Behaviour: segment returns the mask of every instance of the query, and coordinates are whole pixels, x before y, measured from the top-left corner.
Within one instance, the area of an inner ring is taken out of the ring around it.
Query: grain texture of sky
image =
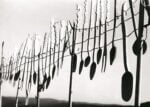
[[[60,20],[75,20],[76,14],[75,16],[76,10],[76,4],[79,4],[80,7],[82,7],[84,1],[78,0],[0,0],[0,43],[5,40],[5,44],[4,55],[7,56],[5,60],[8,60],[9,56],[15,54],[22,42],[27,38],[28,34],[32,35],[36,34],[42,38],[45,32],[49,32],[50,23],[51,19]],[[116,59],[113,66],[109,66],[109,60],[106,73],[101,73],[101,64],[97,66],[97,71],[94,80],[90,81],[89,76],[89,68],[84,68],[82,76],[79,76],[77,72],[73,76],[73,88],[72,101],[79,101],[100,103],[111,104],[109,103],[122,104],[134,104],[134,87],[133,90],[133,94],[131,100],[128,102],[124,102],[121,97],[121,78],[124,72],[122,52],[122,41],[116,43],[117,49],[118,51]],[[52,98],[67,100],[68,98],[69,77],[70,67],[70,63],[67,62],[70,61],[70,57],[65,59],[64,67],[60,71],[59,76],[55,78],[48,90],[41,93],[41,97]],[[150,60],[150,53],[149,49],[150,43],[150,39],[148,36],[147,40],[148,46],[148,50],[146,54],[142,58],[142,65],[140,95],[140,102],[147,101],[150,99],[150,88],[149,84],[150,80],[149,64]],[[132,36],[127,39],[128,49],[128,65],[130,69],[134,76],[134,85],[135,83],[136,62],[136,58],[132,52],[132,44],[136,37]],[[17,88],[12,85],[13,84],[3,82],[5,83],[2,86],[2,96],[15,96]],[[118,13],[120,15],[121,5],[124,1],[117,0],[118,9]],[[30,96],[35,97],[36,93],[36,89],[37,88],[33,87]],[[122,36],[120,27],[118,28],[117,33],[118,38]],[[133,29],[130,21],[127,25],[127,29]],[[113,0],[110,0],[110,10],[113,8]],[[25,96],[25,90],[21,90],[20,96]],[[110,19],[112,19],[112,14],[114,13],[110,11]],[[81,37],[78,37],[78,40],[81,41]],[[110,32],[110,41],[112,36]],[[86,57],[86,54],[83,55]],[[88,2],[91,0],[87,0]],[[108,49],[110,50],[110,46]]]

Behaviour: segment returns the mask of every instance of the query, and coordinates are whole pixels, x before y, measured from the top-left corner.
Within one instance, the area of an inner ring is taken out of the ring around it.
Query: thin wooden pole
[[[38,68],[37,81],[37,107],[40,107],[40,103],[39,94],[39,88],[40,76],[40,52],[38,55]]]
[[[70,67],[71,70],[70,75],[69,88],[69,95],[68,99],[69,97],[68,107],[72,107],[72,83],[73,73],[73,69],[75,68],[72,68],[73,64],[73,63],[71,63],[71,68]],[[72,51],[71,56],[72,57],[75,57],[73,56],[72,55],[74,55],[74,51],[75,45],[74,47],[75,43],[75,39],[74,41],[75,37],[75,23],[72,29],[73,29],[73,33],[72,46],[73,44]],[[72,59],[73,58],[71,58],[71,62],[73,62]]]
[[[137,54],[137,60],[136,75],[136,81],[135,86],[136,84],[135,89],[135,100],[134,105],[135,107],[139,107],[139,102],[140,88],[140,79],[141,65],[141,47],[140,48],[140,52],[138,53]],[[144,18],[144,8],[142,4],[141,3],[140,1],[139,14],[139,27],[138,31],[139,29],[138,34],[138,38],[137,39],[139,40],[139,44],[140,44],[139,46],[141,46],[141,38],[142,40],[143,32]]]
[[[140,85],[140,78],[141,64],[141,51],[137,57],[137,62],[136,75],[136,80],[135,93],[135,107],[139,107],[139,99]]]
[[[4,69],[4,65],[3,58],[4,60],[3,54],[4,42],[3,40],[2,44],[2,48],[1,59],[1,68],[0,73],[1,73],[0,77],[1,75],[0,80],[0,107],[2,107],[2,74]]]
[[[18,107],[18,99],[19,101],[18,97],[19,93],[20,85],[21,78],[19,77],[17,90],[16,99],[16,107]]]
[[[69,103],[68,107],[72,107],[72,96],[71,98],[72,92],[72,80],[73,74],[72,69],[70,73],[70,77],[69,90],[69,101],[68,105]]]

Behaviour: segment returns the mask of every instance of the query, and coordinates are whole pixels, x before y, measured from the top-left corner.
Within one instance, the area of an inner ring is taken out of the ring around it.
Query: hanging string
[[[134,32],[134,29],[133,31],[129,33],[126,37],[130,37]],[[118,42],[122,40],[122,38],[117,38],[119,39],[115,39],[114,42]],[[54,63],[58,63],[56,62],[62,58],[63,57],[59,57],[57,60],[56,59]],[[69,57],[70,57],[70,54],[66,55],[65,54],[64,58]],[[112,41],[111,41],[109,42],[108,42],[107,46],[111,45]],[[31,63],[33,61],[30,60],[28,61],[25,62],[27,63]],[[49,55],[45,56],[43,56],[43,58],[47,58],[45,57],[50,56],[50,53]],[[94,49],[90,49],[89,52],[92,52],[93,50]],[[81,52],[76,52],[76,54],[81,54]],[[45,69],[45,67],[43,67],[39,70],[41,70]],[[71,48],[71,45],[70,44],[67,48],[68,50],[70,46]],[[46,54],[46,51],[45,53],[41,53],[40,56],[43,54]],[[99,47],[95,47],[95,49],[99,49]],[[38,58],[34,60],[34,61],[38,61]],[[25,63],[22,63],[21,65],[22,67]],[[56,50],[55,55],[57,53],[59,52],[57,51]],[[88,51],[83,51],[83,53],[87,52]],[[33,58],[31,57],[29,58],[29,57],[25,57],[30,59],[31,58]],[[55,52],[51,53],[52,56],[54,53]],[[4,67],[8,66],[9,65],[5,65]],[[101,46],[102,49],[104,46]],[[16,66],[15,68],[18,67],[20,66]],[[91,38],[89,39],[93,39],[95,38]],[[60,52],[61,52],[63,51],[58,51]],[[42,59],[41,56],[40,59]],[[136,30],[138,30],[137,28]],[[48,65],[47,67],[49,67]],[[22,70],[21,68],[20,70]],[[97,35],[97,37],[98,37],[98,36]],[[14,63],[13,62],[13,64],[14,64]],[[52,65],[52,64],[51,63],[51,65]],[[15,70],[16,69],[14,69],[14,70]]]
[[[69,32],[68,30],[68,40],[67,41],[69,45],[68,44],[67,49],[71,48],[73,46],[71,45],[70,44],[69,38],[72,32],[72,30],[71,28]],[[39,55],[41,56],[42,54],[43,58],[42,56],[43,59],[47,57],[47,55],[50,56],[50,54],[47,54],[46,52],[43,52]],[[19,67],[17,63],[19,61],[15,62],[15,61],[12,63],[11,64],[12,65],[16,65],[14,69],[13,70],[17,69]],[[31,57],[29,56],[21,56],[27,59],[29,59],[33,58],[31,55]],[[134,34],[134,29],[133,31],[129,33],[126,37],[128,37],[132,35],[133,32]],[[118,38],[120,39],[115,39],[114,42],[116,42],[122,40],[122,38]],[[126,21],[124,22],[128,21],[132,19],[132,17],[130,17],[124,20]],[[38,59],[36,54],[34,57],[34,60],[35,61],[39,60]],[[8,68],[6,67],[10,66],[10,64],[6,64],[4,67],[4,68]],[[109,29],[106,31],[109,32],[113,30],[113,28]],[[116,27],[116,28],[120,27],[121,23],[119,23]],[[74,45],[79,45],[82,43],[80,42],[78,42]],[[145,41],[147,37],[147,25],[146,27],[146,36]],[[138,11],[134,16],[136,16],[140,13]],[[112,42],[111,40],[107,45],[107,46],[111,44]],[[80,11],[77,5],[77,9],[78,13]],[[113,19],[107,22],[108,23],[109,23],[113,21]],[[82,42],[87,42],[89,40],[87,39]],[[59,43],[55,45],[55,47],[59,47],[58,46]],[[33,61],[30,60],[30,62],[25,62],[27,63],[31,63]],[[104,35],[104,31],[103,33],[102,31],[101,36]],[[89,39],[91,40],[95,38],[91,37]],[[82,52],[77,52],[76,54],[80,54]],[[71,55],[66,55],[63,57],[67,57]],[[58,62],[56,61],[58,60],[62,57],[60,57],[54,62]],[[64,37],[61,39],[61,41],[66,38]],[[21,65],[22,67],[25,63],[22,63]],[[76,14],[77,18],[79,17],[78,14]],[[80,30],[82,29],[75,28],[77,29],[75,30]],[[91,28],[87,28],[89,29],[93,29],[92,26]],[[85,27],[84,29],[81,30],[86,30],[87,30]],[[93,49],[89,50],[89,51],[93,51]],[[58,51],[61,53],[62,51],[63,50]],[[51,54],[52,56],[54,53],[54,52],[52,53]],[[100,36],[99,35],[97,36],[96,37],[96,38]],[[88,51],[83,51],[83,52],[87,52]],[[127,10],[128,11],[130,8],[127,9]],[[119,18],[121,16],[120,14]],[[94,48],[97,49],[97,48],[98,47]],[[55,53],[59,53],[57,52],[55,52]],[[134,2],[135,3],[137,0]],[[78,19],[77,22],[78,24]],[[46,68],[41,68],[44,69]],[[98,25],[97,27],[99,27]],[[103,49],[103,46],[102,47]],[[53,51],[53,48],[52,49]],[[49,50],[48,52],[49,53]]]

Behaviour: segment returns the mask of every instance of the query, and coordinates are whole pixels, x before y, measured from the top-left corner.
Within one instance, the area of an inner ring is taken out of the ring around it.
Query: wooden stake
[[[39,94],[39,88],[40,76],[40,52],[38,55],[38,68],[37,81],[37,107],[40,107],[40,103]]]
[[[18,99],[19,101],[18,97],[20,86],[21,77],[20,79],[19,77],[18,84],[16,97],[16,107],[18,107]]]
[[[71,98],[72,92],[72,80],[73,74],[72,69],[70,73],[70,77],[69,90],[69,101],[68,105],[69,103],[68,107],[72,107],[72,96]]]
[[[69,82],[69,97],[68,98],[69,98],[68,107],[72,107],[72,101],[71,100],[72,100],[71,94],[72,95],[72,77],[73,77],[73,69],[72,69],[72,63],[71,63],[71,68],[70,69],[71,69],[71,72],[70,72],[70,82]],[[74,55],[74,48],[75,46],[74,45],[75,45],[74,37],[75,38],[75,23],[72,29],[73,29],[73,39],[72,39],[72,45],[73,45],[73,48],[72,48],[72,55]],[[72,61],[72,58],[71,58]],[[71,62],[73,62],[71,61]],[[71,56],[72,57],[72,56]]]
[[[136,84],[135,89],[135,100],[134,105],[135,107],[139,107],[139,100],[140,86],[140,79],[141,65],[141,49],[140,51],[137,55],[137,60],[136,75],[136,82],[135,86]],[[141,40],[143,35],[143,31],[144,19],[144,8],[142,4],[140,2],[139,13],[139,29],[137,30],[139,30],[138,34],[138,38],[136,39],[139,39],[140,43],[139,47],[140,45],[141,47]]]
[[[1,72],[0,83],[0,107],[2,107],[2,87],[1,89],[2,85],[2,75],[4,68],[4,62],[3,58],[4,60],[3,54],[4,42],[3,40],[2,44],[2,48],[1,59],[1,67],[0,74]]]

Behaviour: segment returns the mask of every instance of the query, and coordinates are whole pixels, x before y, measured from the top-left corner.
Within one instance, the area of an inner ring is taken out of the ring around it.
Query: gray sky
[[[7,57],[13,54],[16,48],[18,48],[21,44],[27,37],[28,33],[33,34],[35,33],[42,37],[45,32],[49,32],[50,19],[53,18],[56,20],[70,20],[74,19],[75,15],[75,3],[79,3],[83,7],[83,2],[76,0],[0,0],[0,44],[3,39],[5,42],[5,51],[4,53]],[[102,64],[98,65],[94,80],[92,81],[89,80],[89,67],[83,69],[83,73],[80,77],[76,72],[73,76],[73,93],[72,97],[73,101],[81,101],[101,103],[105,103],[128,104],[134,104],[134,89],[132,97],[130,101],[126,103],[122,100],[121,95],[121,78],[124,72],[122,53],[122,42],[116,42],[117,50],[117,56],[113,66],[109,66],[109,60],[106,73],[101,73],[101,65]],[[70,61],[70,57],[65,59],[64,66],[59,75],[57,79],[57,76],[54,81],[52,81],[51,85],[47,91],[41,93],[41,97],[55,98],[59,99],[63,99],[68,100],[68,88],[69,80],[70,62],[68,65],[68,61]],[[148,86],[150,81],[150,77],[149,66],[148,64],[150,59],[150,52],[148,46],[148,51],[142,58],[141,84],[140,97],[141,102],[150,100],[150,86]],[[133,73],[135,81],[136,59],[132,52],[132,45],[135,39],[133,36],[127,39],[128,49],[128,64],[130,71]],[[2,89],[3,87],[3,95],[7,95],[16,96],[16,87],[13,88],[9,83],[4,83]],[[31,96],[36,96],[36,91],[33,86]],[[119,7],[118,8],[118,12],[120,15],[120,10],[121,2],[122,1],[118,0]],[[127,23],[127,28],[130,32],[131,23]],[[117,37],[121,37],[120,30],[122,29],[118,29]],[[23,89],[20,95],[25,95],[25,91]],[[149,36],[147,42],[150,47],[150,40]],[[78,40],[81,40],[81,37],[78,37]],[[84,54],[85,57],[88,54]],[[110,50],[110,46],[108,49]],[[78,64],[79,66],[79,61]],[[77,70],[78,72],[78,67]]]

